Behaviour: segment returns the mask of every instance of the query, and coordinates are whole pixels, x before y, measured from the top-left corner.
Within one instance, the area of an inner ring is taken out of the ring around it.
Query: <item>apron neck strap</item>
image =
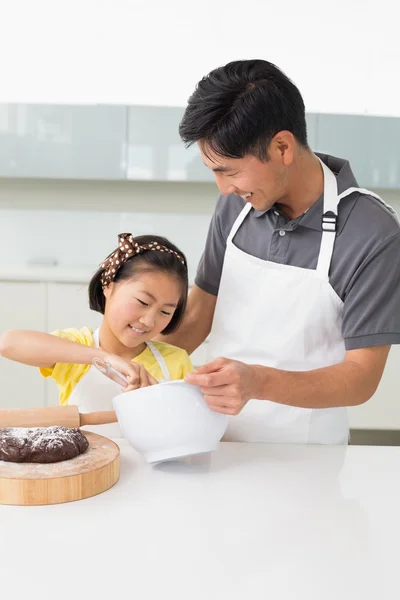
[[[100,328],[97,328],[93,333],[93,339],[94,347],[99,348],[100,344],[99,343],[99,336]]]
[[[336,235],[337,228],[338,206],[341,199],[355,192],[371,196],[383,203],[386,207],[394,216],[398,222],[400,222],[398,216],[394,210],[381,199],[379,195],[364,188],[351,187],[338,194],[337,189],[337,182],[335,177],[328,167],[319,159],[324,173],[324,199],[322,223],[322,236],[317,268],[318,273],[325,278],[329,278],[329,273]]]
[[[157,361],[163,374],[164,378],[166,381],[170,381],[171,377],[165,360],[161,353],[157,348],[153,342],[149,341],[145,342],[153,354]]]
[[[324,177],[324,193],[322,223],[322,235],[317,267],[317,273],[324,278],[328,278],[335,240],[336,238],[337,225],[338,205],[339,201],[336,178],[330,169],[317,157],[321,164]]]
[[[146,344],[151,351],[157,362],[162,372],[163,376],[165,380],[170,381],[171,377],[165,360],[161,353],[157,348],[153,342],[147,340]],[[99,334],[100,330],[98,327],[93,333],[93,339],[95,347],[99,347]]]
[[[232,243],[232,241],[238,230],[246,217],[250,211],[252,207],[252,206],[249,202],[247,203],[246,203],[242,210],[239,214],[232,227],[228,237],[227,239],[227,243]]]
[[[388,204],[377,194],[365,188],[351,187],[341,193],[338,197],[339,201],[344,197],[352,193],[356,192],[367,195],[373,197],[382,203],[390,213],[394,216],[398,223],[400,223],[399,217],[395,210]]]

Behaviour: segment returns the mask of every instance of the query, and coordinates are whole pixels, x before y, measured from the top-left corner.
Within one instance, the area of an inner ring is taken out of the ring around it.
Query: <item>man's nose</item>
[[[235,193],[236,187],[230,182],[227,179],[223,174],[215,173],[215,178],[217,186],[219,190],[222,195],[226,196],[230,194]]]

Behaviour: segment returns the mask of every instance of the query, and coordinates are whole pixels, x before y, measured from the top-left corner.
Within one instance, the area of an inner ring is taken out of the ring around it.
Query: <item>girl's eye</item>
[[[137,300],[140,304],[144,306],[148,306],[148,304],[137,298]]]
[[[162,314],[169,316],[171,316],[171,313],[166,311],[162,311],[161,310]]]

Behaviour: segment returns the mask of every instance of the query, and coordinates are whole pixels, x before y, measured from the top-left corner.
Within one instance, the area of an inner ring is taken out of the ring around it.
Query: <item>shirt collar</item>
[[[358,187],[358,184],[347,160],[319,153],[315,153],[333,172],[337,176],[338,190],[339,194],[351,187]],[[321,222],[323,206],[323,194],[319,199],[301,216],[294,220],[302,226],[316,230],[321,232]],[[254,218],[259,218],[267,213],[276,209],[274,204],[274,206],[264,211],[252,210]],[[341,219],[343,223],[345,221]],[[339,227],[340,230],[340,222]]]

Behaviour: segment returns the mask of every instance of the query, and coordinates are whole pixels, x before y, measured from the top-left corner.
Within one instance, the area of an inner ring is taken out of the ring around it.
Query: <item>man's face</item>
[[[214,172],[217,185],[222,195],[237,194],[252,205],[255,209],[261,211],[267,210],[277,203],[281,202],[287,192],[288,179],[287,166],[282,158],[281,152],[273,152],[269,154],[270,158],[267,162],[263,162],[254,156],[248,155],[241,159],[235,159],[222,157],[216,154],[209,149],[199,144],[202,159],[206,166]]]

